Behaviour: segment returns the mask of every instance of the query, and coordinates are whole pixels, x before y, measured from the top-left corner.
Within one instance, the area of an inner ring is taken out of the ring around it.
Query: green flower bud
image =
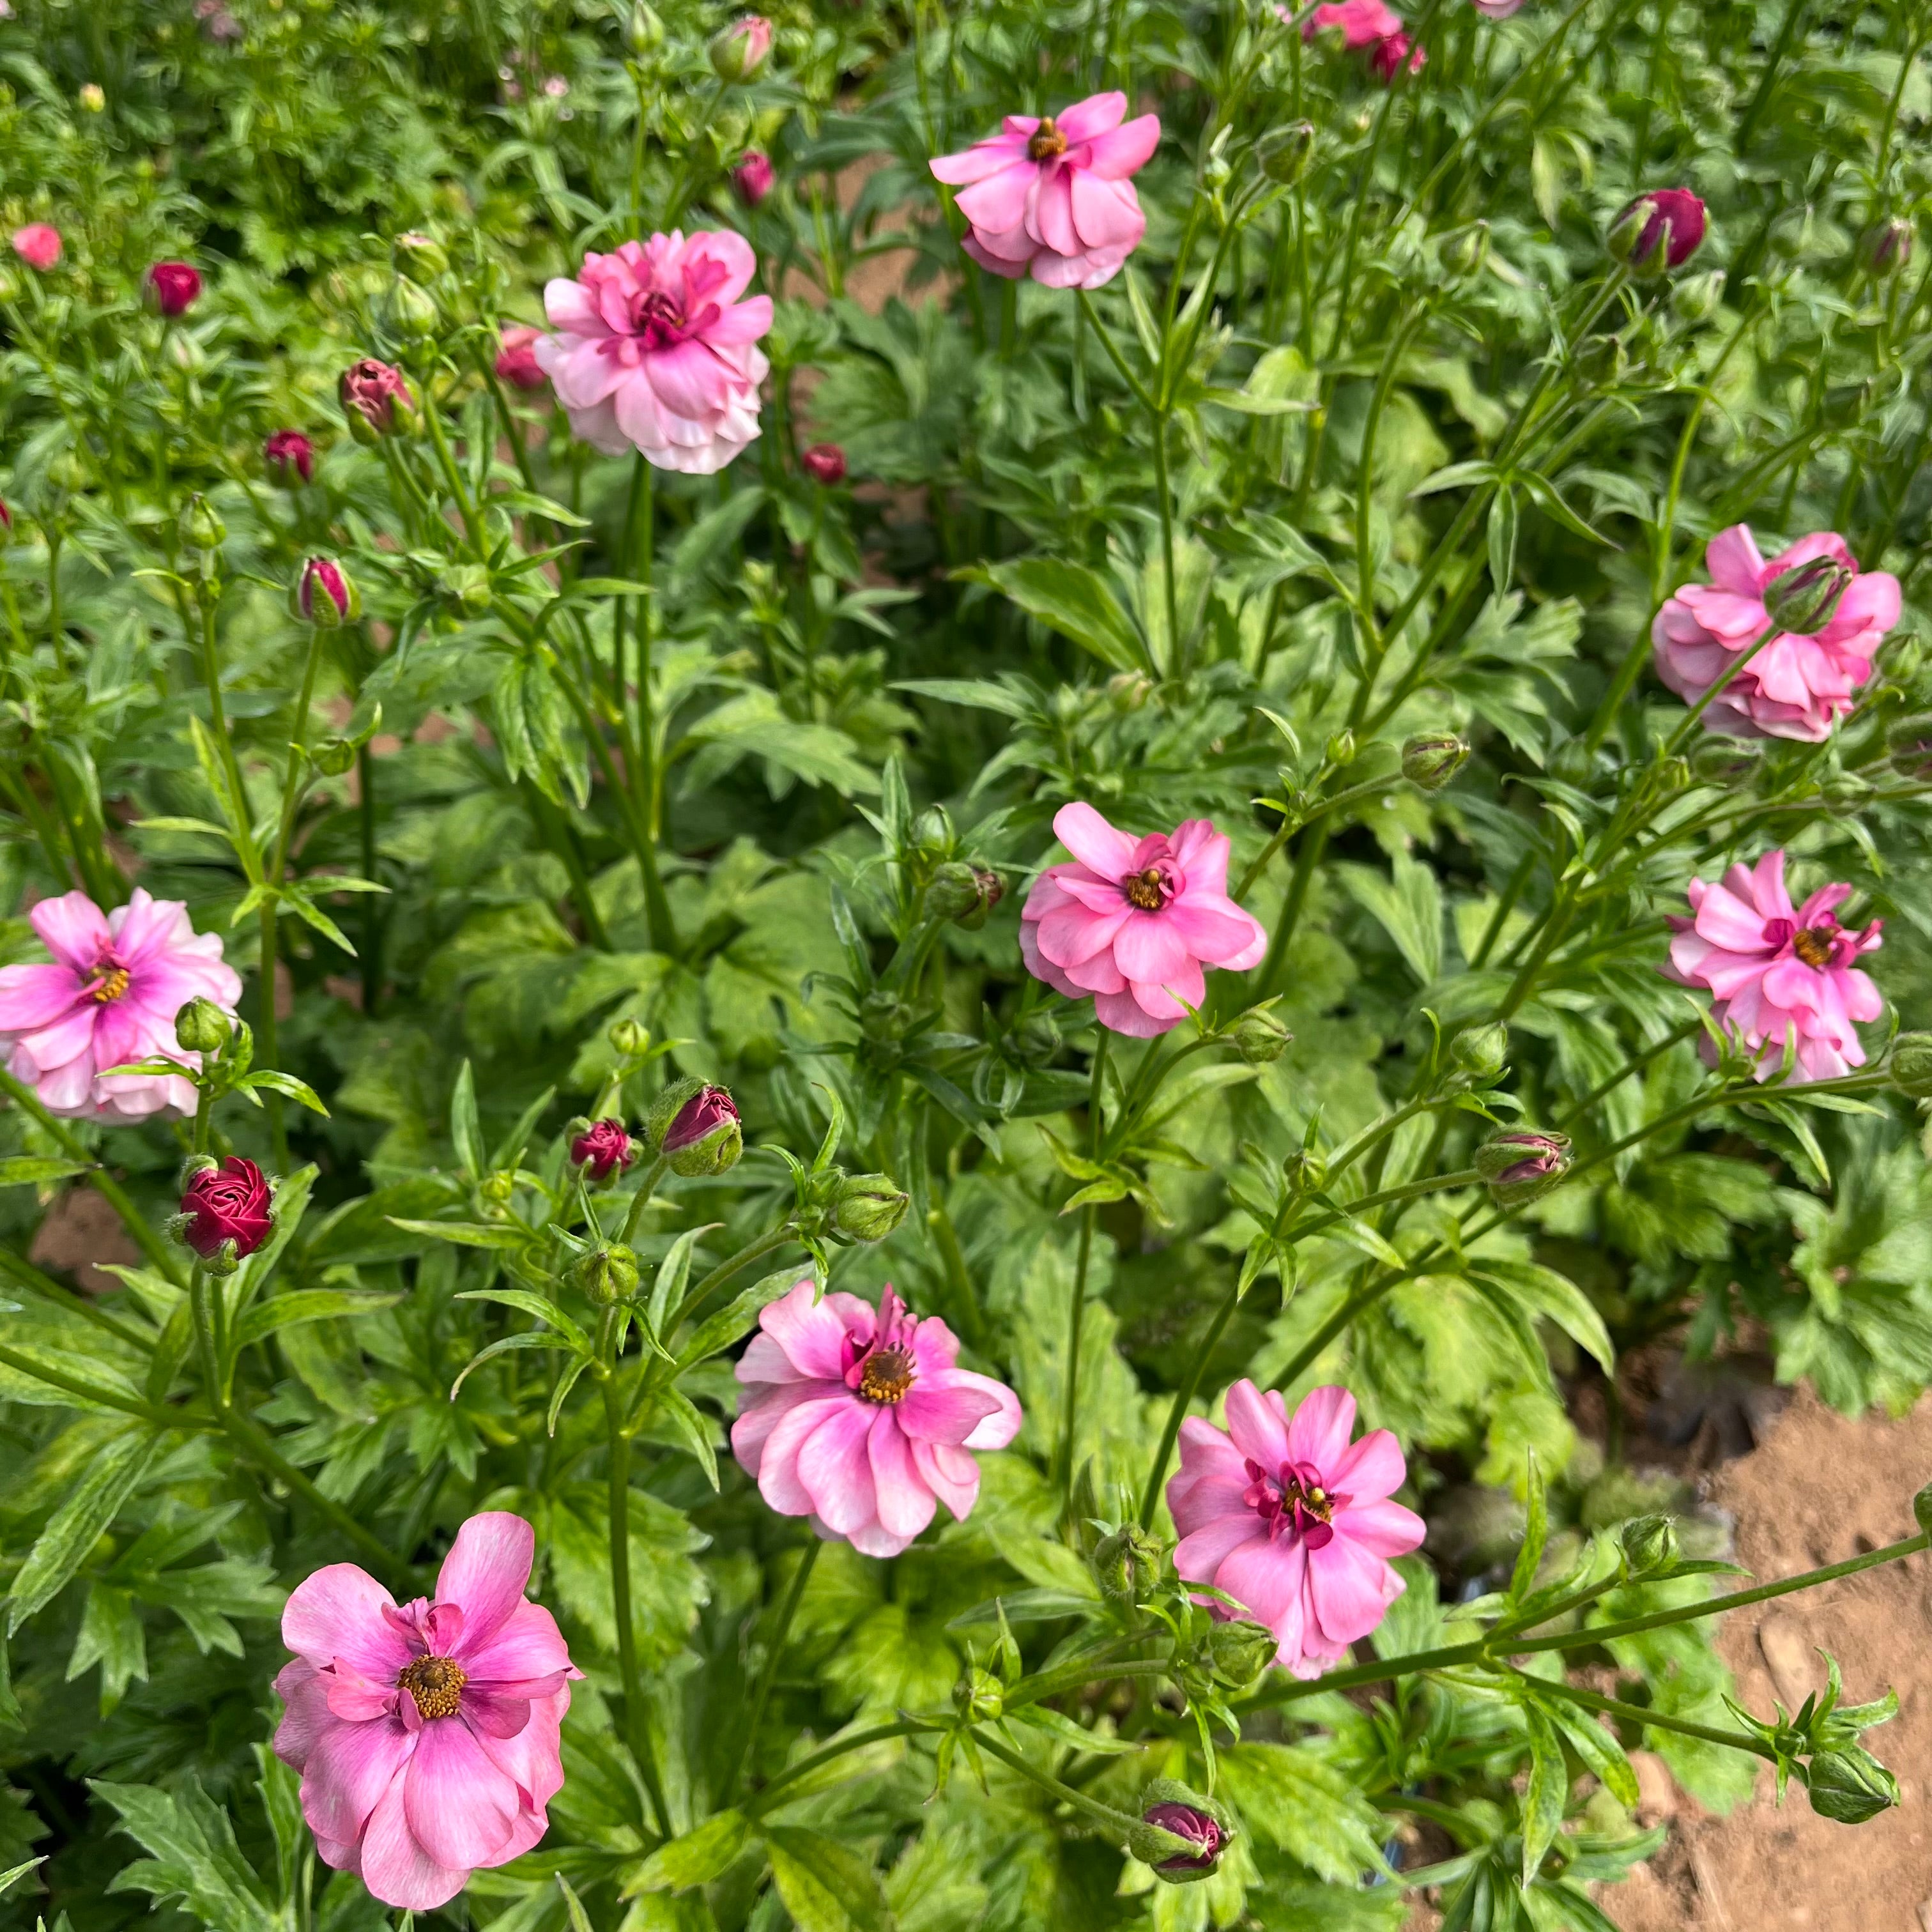
[[[682,1178],[712,1178],[729,1171],[740,1160],[743,1148],[740,1116],[731,1095],[723,1088],[705,1084],[687,1099],[666,1124],[657,1144],[674,1173]]]
[[[632,1250],[619,1243],[606,1243],[581,1255],[566,1270],[566,1279],[595,1304],[604,1305],[629,1300],[636,1292],[640,1276],[638,1259]]]
[[[904,1039],[916,1016],[911,1006],[889,990],[877,989],[865,995],[860,1003],[859,1020],[861,1032],[868,1040],[888,1046]]]
[[[1269,1065],[1280,1059],[1294,1039],[1292,1033],[1270,1012],[1258,1007],[1239,1016],[1227,1034],[1244,1063],[1251,1066]]]
[[[1257,166],[1264,178],[1282,184],[1292,185],[1304,177],[1311,160],[1317,133],[1312,123],[1302,120],[1268,130],[1256,142],[1255,153]]]
[[[507,1207],[514,1195],[516,1183],[514,1172],[500,1169],[484,1177],[478,1184],[478,1191],[484,1200],[494,1208]]]
[[[1856,1743],[1813,1755],[1807,1767],[1810,1808],[1820,1815],[1847,1825],[1868,1822],[1900,1802],[1896,1778],[1867,1750]]]
[[[353,740],[333,735],[322,740],[310,752],[311,760],[318,772],[326,776],[336,777],[344,776],[356,764],[360,748]]]
[[[710,58],[714,72],[728,84],[748,80],[764,64],[772,47],[772,29],[770,22],[760,16],[750,15],[742,17],[719,34],[710,45]]]
[[[980,1666],[970,1667],[956,1684],[952,1694],[954,1704],[962,1719],[969,1723],[998,1720],[1004,1714],[1005,1687],[996,1675]]]
[[[1028,1016],[1007,1035],[1007,1047],[1012,1057],[1024,1066],[1045,1066],[1059,1053],[1064,1042],[1060,1028],[1050,1014],[1040,1010]]]
[[[317,556],[306,558],[290,590],[290,614],[320,629],[334,630],[357,621],[362,610],[359,593],[350,576],[334,559]]]
[[[943,805],[934,805],[922,810],[914,821],[911,834],[911,848],[917,855],[938,860],[950,857],[956,846],[956,835],[950,814]]]
[[[1681,320],[1694,325],[1708,319],[1721,304],[1726,281],[1726,272],[1718,268],[1684,278],[1674,287],[1671,297],[1671,306]]]
[[[1437,245],[1438,258],[1444,275],[1454,281],[1465,280],[1478,273],[1487,262],[1490,244],[1490,230],[1486,220],[1478,220],[1443,236]]]
[[[1450,1057],[1454,1065],[1464,1072],[1485,1078],[1501,1072],[1507,1061],[1510,1033],[1506,1024],[1497,1022],[1468,1028],[1455,1036],[1450,1044]]]
[[[1894,1084],[1903,1092],[1916,1099],[1932,1098],[1932,1032],[1910,1031],[1900,1034],[1894,1041],[1887,1066]]]
[[[1920,1531],[1929,1538],[1932,1538],[1932,1484],[1928,1484],[1917,1492],[1913,1500],[1914,1515]]]
[[[1859,237],[1856,252],[1859,267],[1875,278],[1884,278],[1901,272],[1910,262],[1916,236],[1911,222],[1894,215],[1870,226]]]
[[[1304,1149],[1295,1151],[1287,1156],[1282,1164],[1285,1178],[1292,1190],[1304,1195],[1321,1192],[1326,1185],[1326,1162],[1320,1155]]]
[[[220,548],[227,534],[224,522],[204,496],[197,492],[188,497],[179,518],[178,527],[182,542],[188,548],[210,553]]]
[[[631,10],[626,34],[626,44],[633,56],[640,58],[652,52],[663,44],[665,30],[661,19],[644,0],[637,0]]]
[[[1330,736],[1326,747],[1328,760],[1330,765],[1338,769],[1343,768],[1353,763],[1358,754],[1358,748],[1354,734],[1352,730],[1344,728]]]
[[[432,280],[447,272],[449,265],[448,255],[442,244],[432,236],[412,230],[394,238],[391,248],[392,262],[399,274],[422,280]]]
[[[1577,374],[1592,387],[1610,388],[1620,383],[1629,373],[1628,350],[1620,337],[1613,334],[1598,334],[1586,338],[1578,346],[1572,358]]]
[[[959,919],[980,908],[980,890],[974,868],[962,861],[950,860],[937,867],[926,891],[926,908],[930,916],[949,920]]]
[[[1006,889],[1004,880],[998,872],[988,868],[978,867],[972,868],[976,898],[974,906],[958,918],[957,922],[965,929],[976,931],[984,926],[988,916],[1004,896]]]
[[[1624,1525],[1618,1534],[1628,1574],[1634,1578],[1649,1575],[1676,1562],[1679,1551],[1674,1520],[1666,1515],[1651,1514],[1634,1519]]]
[[[1766,587],[1762,597],[1767,614],[1777,630],[1798,635],[1814,636],[1828,625],[1844,592],[1856,574],[1844,563],[1832,557],[1816,556],[1778,574]]]
[[[639,1058],[648,1051],[651,1038],[649,1029],[634,1017],[615,1021],[608,1030],[606,1037],[614,1050],[626,1058]]]
[[[1209,1634],[1209,1664],[1214,1676],[1224,1684],[1238,1689],[1250,1684],[1274,1660],[1280,1647],[1275,1635],[1267,1626],[1244,1618],[1214,1623]]]
[[[1571,1143],[1565,1135],[1525,1130],[1498,1133],[1477,1149],[1474,1163],[1499,1205],[1510,1206],[1532,1201],[1559,1185],[1571,1166]]]
[[[1470,755],[1470,746],[1457,735],[1447,732],[1420,734],[1409,738],[1402,746],[1401,768],[1403,777],[1425,792],[1435,792],[1449,783]]]
[[[437,576],[436,590],[444,597],[469,615],[479,616],[490,610],[494,593],[488,566],[478,563],[457,563],[446,568]]]
[[[1138,1603],[1160,1580],[1163,1556],[1160,1544],[1136,1522],[1129,1522],[1104,1538],[1094,1550],[1091,1563],[1103,1594],[1113,1600],[1129,1604]]]
[[[1932,782],[1932,712],[1914,713],[1894,721],[1887,729],[1886,737],[1889,761],[1893,770],[1901,776],[1922,782]]]
[[[845,1177],[832,1199],[828,1231],[832,1238],[842,1244],[870,1244],[884,1240],[897,1228],[904,1216],[910,1197],[895,1187],[889,1178],[880,1173]]]
[[[184,1051],[202,1053],[219,1053],[232,1037],[232,1024],[229,1017],[209,999],[198,995],[182,1006],[178,1011],[176,1022],[176,1042]]]
[[[386,319],[392,333],[405,341],[420,341],[432,337],[436,332],[440,316],[435,300],[406,275],[398,275],[391,286],[386,305]]]

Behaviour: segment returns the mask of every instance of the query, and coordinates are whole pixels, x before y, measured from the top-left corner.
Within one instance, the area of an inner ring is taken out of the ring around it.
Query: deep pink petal
[[[1108,91],[1091,95],[1070,105],[1054,118],[1054,124],[1071,146],[1092,142],[1118,128],[1125,114],[1128,104],[1126,94],[1118,91]]]
[[[433,1910],[457,1895],[468,1879],[468,1870],[437,1864],[416,1840],[404,1812],[406,1777],[394,1780],[370,1818],[359,1848],[359,1868],[364,1882],[376,1900],[391,1906],[418,1912]]]
[[[1055,836],[1074,857],[1102,878],[1118,880],[1125,875],[1131,863],[1136,842],[1108,824],[1094,807],[1082,801],[1060,808],[1052,823]]]
[[[0,1033],[27,1033],[50,1024],[86,996],[82,990],[87,980],[66,964],[23,964],[0,968]]]
[[[1243,1456],[1255,1462],[1272,1477],[1293,1454],[1284,1406],[1278,1391],[1261,1391],[1252,1381],[1244,1378],[1233,1384],[1227,1392],[1225,1404],[1228,1436]]]
[[[1334,1520],[1338,1538],[1346,1537],[1378,1558],[1388,1558],[1409,1553],[1420,1546],[1427,1527],[1420,1517],[1401,1505],[1386,1499],[1353,1504],[1338,1512]]]
[[[510,1834],[520,1807],[515,1785],[484,1751],[471,1729],[458,1718],[443,1718],[424,1724],[405,1775],[405,1813],[410,1832],[432,1862],[447,1868],[472,1868],[494,1862]]]
[[[1327,1475],[1338,1463],[1348,1448],[1358,1409],[1353,1395],[1342,1388],[1328,1386],[1311,1390],[1301,1402],[1288,1427],[1288,1456],[1294,1461],[1310,1463]]]
[[[1214,1586],[1232,1598],[1255,1619],[1280,1633],[1298,1615],[1306,1550],[1300,1540],[1270,1541],[1264,1538],[1238,1545],[1224,1559],[1211,1580]]]
[[[529,1522],[512,1513],[489,1510],[470,1516],[462,1526],[440,1570],[436,1593],[438,1603],[456,1604],[463,1612],[462,1633],[457,1654],[466,1658],[485,1648],[523,1602],[534,1555],[535,1532]]]
[[[86,976],[92,976],[94,962],[110,944],[112,937],[105,917],[85,892],[77,890],[39,902],[27,915],[35,932],[58,962]]]
[[[1365,1503],[1388,1497],[1401,1486],[1406,1477],[1406,1462],[1396,1437],[1384,1429],[1367,1433],[1328,1464],[1322,1465],[1328,1487]]]
[[[1090,136],[1069,135],[1070,140],[1078,138],[1088,143],[1088,157],[1082,172],[1088,171],[1103,181],[1122,181],[1136,172],[1151,158],[1158,146],[1162,130],[1158,116],[1149,112],[1109,131]]]
[[[357,1565],[342,1562],[317,1570],[296,1588],[285,1606],[281,1622],[285,1646],[319,1666],[342,1657],[361,1676],[393,1682],[412,1655],[407,1645],[384,1618],[383,1611],[397,1607],[389,1592]]]
[[[1738,596],[1756,597],[1766,575],[1764,562],[1748,526],[1740,524],[1724,530],[1712,538],[1706,550],[1706,566],[1714,584]]]
[[[1222,1564],[1237,1549],[1250,1541],[1265,1538],[1265,1526],[1256,1512],[1244,1508],[1212,1517],[1200,1527],[1181,1538],[1173,1554],[1177,1574],[1187,1581],[1212,1584]]]
[[[932,1520],[937,1506],[934,1491],[920,1477],[912,1448],[892,1408],[882,1407],[873,1423],[868,1440],[868,1455],[875,1495],[877,1520],[890,1534],[909,1540],[919,1535]]]

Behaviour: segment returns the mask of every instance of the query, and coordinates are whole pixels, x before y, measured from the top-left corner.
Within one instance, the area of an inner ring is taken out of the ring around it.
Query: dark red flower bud
[[[292,488],[296,480],[304,484],[313,480],[315,464],[315,449],[310,438],[296,430],[279,430],[269,436],[263,446],[263,461],[279,482]]]
[[[268,1238],[273,1226],[272,1196],[268,1182],[258,1166],[243,1156],[231,1156],[217,1165],[205,1168],[190,1178],[182,1198],[179,1238],[204,1260],[216,1256],[227,1242],[233,1241],[237,1259],[257,1252]]]
[[[686,1178],[713,1175],[728,1171],[739,1160],[742,1145],[740,1117],[731,1095],[722,1088],[706,1084],[684,1102],[664,1130],[660,1147],[674,1172]]]
[[[544,331],[529,326],[514,326],[502,330],[499,354],[495,362],[495,370],[499,378],[525,392],[542,389],[548,380],[535,355],[535,346],[543,337]]]
[[[776,173],[770,158],[760,151],[748,151],[732,171],[731,178],[735,191],[746,206],[755,207],[764,199],[773,184]]]
[[[145,284],[147,298],[154,310],[165,318],[175,319],[186,313],[202,292],[202,277],[190,263],[169,260],[153,265],[148,272]]]
[[[568,1151],[572,1164],[586,1171],[590,1179],[602,1184],[631,1165],[636,1156],[636,1145],[620,1120],[606,1118],[593,1121],[572,1138]]]
[[[1197,1856],[1178,1856],[1162,1862],[1155,1868],[1162,1871],[1198,1871],[1210,1868],[1218,1858],[1224,1839],[1222,1828],[1216,1820],[1188,1805],[1177,1802],[1162,1802],[1150,1806],[1143,1815],[1144,1822],[1192,1841],[1201,1848]]]
[[[836,443],[827,442],[814,445],[803,452],[800,459],[802,467],[817,482],[828,487],[835,486],[844,480],[847,473],[847,460],[842,448]]]
[[[1688,189],[1654,190],[1628,204],[1612,225],[1607,239],[1610,253],[1636,273],[1656,274],[1682,267],[1701,246],[1707,229],[1705,204]]]
[[[381,437],[414,427],[417,412],[413,394],[400,370],[374,358],[363,358],[343,374],[338,385],[338,398],[352,435],[359,442],[372,442]]]

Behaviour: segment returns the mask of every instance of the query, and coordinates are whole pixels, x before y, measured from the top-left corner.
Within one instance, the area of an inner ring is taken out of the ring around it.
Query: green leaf
[[[46,1862],[46,1856],[43,1855],[17,1864],[0,1874],[0,1894],[4,1894],[22,1877]]]
[[[1352,865],[1336,868],[1340,881],[1352,898],[1380,923],[1422,986],[1428,986],[1439,977],[1442,955],[1443,926],[1441,889],[1434,870],[1406,853],[1397,853],[1392,862],[1392,878],[1386,878],[1370,867]]]
[[[136,1839],[153,1856],[122,1868],[108,1886],[110,1892],[144,1890],[160,1904],[178,1904],[219,1932],[287,1932],[280,1916],[271,1906],[260,1879],[241,1854],[226,1814],[208,1799],[191,1772],[172,1792],[152,1786],[90,1780],[90,1790],[120,1814],[120,1829]]]
[[[1534,1584],[1547,1540],[1549,1520],[1546,1486],[1533,1448],[1527,1451],[1528,1484],[1527,1517],[1524,1537],[1514,1564],[1508,1594],[1512,1604],[1520,1604]]]
[[[1536,1876],[1561,1827],[1568,1802],[1570,1777],[1562,1749],[1553,1726],[1538,1707],[1526,1704],[1524,1712],[1532,1760],[1522,1804],[1522,1881],[1526,1888]]]
[[[452,1141],[463,1169],[473,1180],[482,1180],[486,1172],[471,1061],[464,1059],[454,1084],[449,1111],[449,1124]]]
[[[248,1308],[236,1324],[231,1334],[236,1350],[261,1341],[284,1328],[307,1322],[355,1316],[394,1306],[404,1298],[402,1292],[367,1292],[334,1289],[299,1290],[266,1298]]]
[[[976,566],[956,574],[995,586],[1027,612],[1087,650],[1102,662],[1118,670],[1144,670],[1148,665],[1148,648],[1132,620],[1106,579],[1088,566],[1060,559],[1031,558],[1011,563]]]
[[[1380,1846],[1384,1825],[1349,1776],[1308,1747],[1244,1743],[1220,1754],[1220,1779],[1256,1834],[1333,1883],[1355,1886],[1364,1872],[1384,1869]]]
[[[0,1158],[0,1186],[38,1185],[92,1172],[98,1163],[54,1157],[14,1156]]]
[[[391,1224],[400,1229],[469,1247],[498,1250],[518,1250],[530,1244],[533,1238],[528,1229],[514,1223],[488,1224],[458,1222],[436,1222],[387,1216]]]
[[[43,1530],[14,1581],[8,1631],[12,1635],[58,1594],[78,1570],[145,1474],[162,1439],[158,1435],[139,1430],[111,1440],[98,1451]]]
[[[75,1682],[98,1661],[103,1671],[99,1708],[105,1718],[119,1705],[131,1680],[148,1676],[145,1632],[131,1593],[96,1581],[92,1586],[66,1675],[68,1682]]]
[[[659,1846],[624,1883],[621,1895],[627,1898],[645,1892],[682,1890],[707,1883],[722,1874],[739,1856],[751,1838],[751,1826],[743,1814],[736,1808],[718,1813],[690,1831]]]
[[[1615,1372],[1615,1348],[1601,1315],[1576,1284],[1555,1270],[1533,1263],[1484,1259],[1469,1268],[1472,1280],[1493,1286],[1532,1313],[1551,1321],[1597,1360],[1607,1374]]]
[[[590,1338],[578,1323],[555,1302],[532,1291],[494,1287],[462,1293],[455,1298],[464,1300],[485,1300],[508,1306],[544,1322],[566,1338],[576,1348],[587,1354],[592,1352]]]
[[[656,1390],[654,1399],[661,1412],[700,1464],[715,1492],[720,1488],[711,1424],[676,1387],[667,1385]]]
[[[800,1932],[886,1932],[890,1920],[877,1874],[868,1861],[850,1849],[818,1833],[792,1827],[772,1827],[766,1834],[776,1888]]]
[[[802,1277],[800,1270],[794,1268],[769,1275],[742,1292],[727,1306],[707,1318],[691,1335],[676,1357],[676,1372],[680,1376],[695,1364],[733,1345],[751,1330],[763,1308],[790,1290]]]
[[[326,1118],[330,1112],[311,1087],[298,1078],[276,1070],[264,1070],[249,1074],[238,1084],[248,1090],[263,1088],[293,1100],[306,1108]]]

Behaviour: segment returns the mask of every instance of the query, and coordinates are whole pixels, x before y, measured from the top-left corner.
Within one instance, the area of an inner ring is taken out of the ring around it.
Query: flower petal
[[[535,1550],[535,1531],[526,1520],[510,1512],[488,1511],[473,1515],[464,1523],[439,1573],[436,1595],[438,1603],[455,1604],[463,1612],[462,1634],[455,1654],[466,1658],[484,1648],[523,1604]]]

